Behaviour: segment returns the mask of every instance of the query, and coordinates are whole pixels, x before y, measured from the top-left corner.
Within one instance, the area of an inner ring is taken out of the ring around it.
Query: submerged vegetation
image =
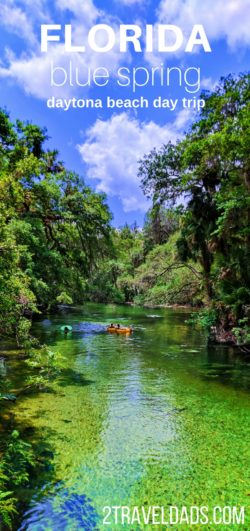
[[[47,390],[54,376],[59,374],[63,366],[60,355],[36,344],[29,334],[32,318],[42,312],[51,310],[59,304],[81,304],[85,301],[124,303],[153,306],[160,305],[188,305],[199,309],[190,320],[207,329],[213,341],[235,344],[247,349],[250,342],[249,316],[250,312],[250,150],[249,75],[243,75],[236,79],[231,76],[222,80],[215,92],[202,94],[207,104],[182,140],[165,146],[146,155],[139,163],[139,174],[145,194],[152,198],[152,207],[146,216],[143,228],[125,226],[120,229],[111,228],[111,215],[104,195],[93,192],[78,175],[67,171],[55,150],[46,150],[47,132],[36,125],[19,121],[12,123],[6,111],[0,112],[0,336],[13,337],[24,354],[24,361],[32,371],[32,377],[24,382],[24,391]],[[12,422],[1,449],[0,484],[0,512],[3,526],[11,528],[11,521],[17,510],[19,489],[34,476],[36,468],[34,450],[22,438]],[[0,404],[16,399],[3,379],[0,390]]]

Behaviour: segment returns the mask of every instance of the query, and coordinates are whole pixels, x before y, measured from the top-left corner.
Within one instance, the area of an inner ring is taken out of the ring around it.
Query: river
[[[33,443],[41,438],[51,462],[47,475],[40,477],[36,489],[30,492],[28,486],[24,495],[30,504],[18,529],[29,531],[60,531],[118,529],[144,529],[143,524],[125,525],[115,524],[113,519],[109,525],[103,525],[104,507],[109,506],[188,506],[246,506],[249,502],[249,421],[250,415],[249,400],[250,376],[249,365],[224,347],[207,347],[204,334],[187,325],[188,311],[180,309],[150,309],[108,305],[89,304],[83,307],[62,310],[57,314],[44,317],[33,324],[33,335],[62,355],[64,368],[52,384],[50,391],[21,395],[15,404],[10,404],[20,425],[26,428],[26,434]],[[14,390],[21,388],[24,376],[23,362],[8,354],[5,370]],[[134,327],[132,336],[109,334],[104,330],[111,321]],[[214,525],[194,526],[188,524],[171,527],[176,530],[215,529]],[[70,324],[74,329],[67,336],[59,330],[62,324]],[[240,526],[218,526],[216,529],[250,529],[247,524]],[[159,525],[145,529],[167,529]]]

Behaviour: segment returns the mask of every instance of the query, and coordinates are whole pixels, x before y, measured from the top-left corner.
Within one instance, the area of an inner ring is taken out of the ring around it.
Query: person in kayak
[[[123,333],[127,334],[131,334],[132,332],[132,327],[122,327],[119,323],[115,325],[113,323],[107,327],[107,332]]]
[[[60,328],[60,330],[66,334],[67,334],[72,331],[72,326],[68,325],[62,325]]]

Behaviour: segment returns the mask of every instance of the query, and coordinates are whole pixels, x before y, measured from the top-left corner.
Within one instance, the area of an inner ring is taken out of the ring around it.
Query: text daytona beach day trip
[[[148,99],[143,97],[137,98],[115,99],[108,96],[105,101],[99,98],[95,99],[87,98],[88,99],[66,98],[57,98],[53,96],[47,99],[47,107],[50,109],[60,109],[66,111],[70,109],[84,109],[103,108],[105,107],[109,109],[129,109],[148,108],[151,106],[155,109],[163,109],[171,111],[175,111],[179,102],[184,109],[194,109],[200,111],[205,105],[205,99],[196,99],[195,97],[191,99],[186,98],[178,99],[164,98],[160,96],[151,101]]]

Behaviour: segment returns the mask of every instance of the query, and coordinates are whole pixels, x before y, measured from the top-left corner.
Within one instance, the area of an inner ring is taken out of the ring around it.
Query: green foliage
[[[14,430],[11,435],[8,444],[7,450],[5,453],[5,461],[7,468],[8,472],[8,476],[13,486],[18,486],[27,484],[29,480],[29,469],[35,465],[34,457],[31,445],[20,439],[19,431]]]
[[[2,446],[0,450],[0,528],[2,528],[1,524],[6,528],[13,529],[13,520],[18,512],[17,508],[18,504],[19,491],[34,479],[38,472],[39,464],[42,462],[40,458],[38,463],[39,448],[23,440],[17,430],[13,430],[10,434],[6,433],[6,435],[2,442]],[[39,348],[30,347],[26,355],[25,362],[33,372],[24,380],[24,386],[22,392],[33,391],[42,391],[47,390],[54,378],[59,375],[63,367],[64,358],[58,353],[51,350],[48,347],[44,346]],[[0,400],[10,400],[14,401],[17,398],[11,393],[5,391],[0,393]],[[8,387],[6,383],[5,388]]]
[[[21,347],[27,352],[35,341],[30,335],[30,332],[31,324],[30,320],[24,317],[21,317],[18,321],[16,327],[16,336],[17,344]]]
[[[218,322],[227,328],[241,329],[250,297],[250,227],[250,154],[250,103],[249,74],[236,77],[230,76],[222,81],[213,93],[205,92],[206,105],[183,139],[147,154],[140,163],[139,172],[145,194],[153,198],[153,207],[147,214],[143,228],[125,226],[119,230],[110,228],[111,217],[103,195],[95,194],[78,175],[66,171],[56,151],[48,151],[44,148],[48,133],[35,125],[18,121],[13,125],[5,111],[0,112],[0,247],[0,334],[15,335],[18,344],[28,350],[33,346],[29,337],[29,320],[34,313],[57,304],[81,303],[85,300],[104,302],[135,302],[149,304],[180,304],[205,305],[216,312]]]
[[[236,339],[238,345],[250,344],[250,330],[249,321],[248,317],[243,319],[239,320],[239,326],[232,329],[233,334],[235,335]]]
[[[34,370],[34,373],[27,378],[25,382],[25,389],[31,389],[35,390],[38,388],[40,391],[48,388],[51,382],[55,377],[59,375],[63,367],[63,356],[59,353],[49,349],[46,345],[39,348],[33,348],[29,350],[28,358],[26,356],[25,362],[28,366]]]
[[[170,236],[178,230],[179,226],[180,217],[177,210],[170,210],[163,207],[163,205],[156,203],[152,209],[147,213],[143,229],[144,247],[144,251],[146,255],[154,246],[163,244],[167,242]]]
[[[202,94],[207,104],[183,140],[174,144],[170,143],[158,151],[154,150],[141,161],[139,171],[144,192],[153,198],[154,209],[161,208],[164,204],[171,207],[185,198],[185,204],[182,209],[179,238],[176,243],[179,261],[187,264],[191,261],[200,267],[202,272],[202,284],[206,294],[206,304],[216,309],[218,322],[227,328],[240,324],[245,317],[244,308],[250,302],[250,271],[249,267],[250,255],[250,112],[250,92],[249,73],[235,78],[231,76],[223,80],[214,92]]]
[[[95,270],[99,259],[109,255],[110,251],[110,214],[103,195],[94,193],[77,174],[68,172],[59,160],[57,151],[47,151],[43,145],[47,139],[46,131],[33,124],[18,121],[12,125],[6,112],[0,111],[0,263],[0,334],[15,335],[18,345],[28,348],[28,321],[34,312],[61,303],[82,302],[85,293],[86,283]]]
[[[13,493],[10,491],[2,491],[2,481],[7,478],[0,472],[0,524],[2,520],[2,524],[7,528],[12,529],[12,520],[16,513],[17,515],[16,503],[17,499],[12,496]]]
[[[25,487],[29,482],[31,472],[35,465],[35,459],[34,452],[30,444],[22,440],[18,431],[14,429],[8,438],[5,441],[5,447],[1,449],[0,478],[0,525],[1,523],[7,528],[12,529],[12,522],[13,518],[17,512],[17,498],[13,496],[13,491],[21,487]]]
[[[109,274],[105,275],[102,274],[94,276],[93,283],[89,283],[87,294],[88,299],[94,302],[106,303],[108,302],[117,304],[121,304],[125,302],[125,296],[122,290],[113,285],[113,281],[109,279]]]
[[[133,288],[131,280],[133,277],[137,268],[144,261],[143,236],[136,226],[129,227],[127,224],[121,229],[113,229],[111,236],[112,240],[111,255],[109,260],[99,260],[97,271],[92,276],[86,290],[86,295],[90,300],[98,302],[108,302],[121,303],[133,300],[136,293]]]
[[[57,296],[56,300],[58,304],[66,304],[70,305],[73,304],[73,300],[66,292],[62,292],[61,294]]]
[[[217,324],[218,318],[218,312],[214,309],[209,308],[205,308],[205,309],[199,311],[192,314],[190,318],[187,322],[194,325],[197,325],[207,331],[210,331],[211,327],[212,327]]]
[[[126,225],[120,230],[113,230],[112,237],[114,258],[108,261],[100,262],[98,271],[92,278],[88,286],[87,297],[93,301],[118,303],[125,302],[133,302],[152,306],[159,305],[187,304],[193,306],[202,304],[204,299],[201,270],[199,266],[195,268],[193,262],[185,263],[178,258],[177,244],[180,233],[179,225],[181,221],[180,208],[168,210],[162,206],[157,212],[150,211],[146,218],[145,224],[142,231]],[[158,223],[163,227],[160,231],[160,244],[155,243]]]
[[[181,262],[178,258],[176,244],[178,240],[179,232],[178,232],[169,237],[168,242],[154,247],[152,251],[148,253],[144,263],[137,270],[134,281],[139,297],[134,300],[140,301],[147,305],[172,305],[176,304],[183,305],[201,305],[204,296],[202,292],[201,283],[200,271],[194,268],[191,263],[187,264]]]

